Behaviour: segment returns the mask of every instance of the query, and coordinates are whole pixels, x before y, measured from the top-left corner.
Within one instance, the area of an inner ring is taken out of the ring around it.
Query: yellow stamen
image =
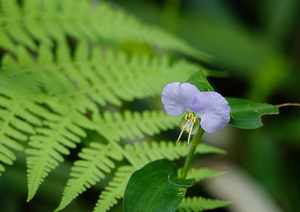
[[[187,115],[189,114],[185,115],[185,120],[188,121],[189,121],[189,115]]]
[[[190,114],[186,114],[184,118],[187,122],[183,125],[182,125],[181,129],[182,129],[177,140],[177,144],[178,143],[184,131],[185,131],[189,134],[188,137],[187,143],[185,142],[184,142],[187,146],[189,145],[194,125],[196,121],[196,118],[195,118],[193,113],[188,113]]]
[[[187,132],[191,131],[184,126],[181,127]]]
[[[193,125],[196,121],[196,118],[193,117],[192,123]]]

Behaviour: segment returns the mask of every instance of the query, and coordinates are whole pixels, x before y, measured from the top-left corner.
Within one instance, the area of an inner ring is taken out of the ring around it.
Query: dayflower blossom
[[[222,129],[227,125],[230,120],[230,111],[231,109],[227,101],[223,96],[216,92],[211,91],[205,92],[200,92],[196,86],[189,83],[184,83],[174,82],[174,83],[167,84],[163,90],[161,99],[165,110],[169,115],[176,116],[182,115],[183,113],[187,113],[184,118],[184,125],[181,123],[182,130],[179,136],[178,142],[184,130],[189,133],[188,142],[189,143],[191,134],[193,134],[198,130],[199,126],[197,122],[199,118],[202,129],[210,133],[216,132]]]

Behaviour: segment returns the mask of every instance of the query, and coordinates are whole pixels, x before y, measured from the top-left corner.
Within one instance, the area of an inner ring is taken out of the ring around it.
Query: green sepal
[[[200,70],[196,72],[196,73],[189,77],[187,81],[186,82],[194,85],[201,91],[214,91],[213,87],[212,87],[203,73],[202,70]]]
[[[193,126],[193,128],[191,133],[192,135],[196,134],[196,133],[198,130],[200,126],[200,119],[198,118],[196,118],[196,120]],[[185,120],[185,115],[183,116],[182,117],[180,121],[180,124],[179,124],[181,131],[183,128],[183,127],[187,122],[186,118]],[[187,134],[190,132],[186,132]]]
[[[177,164],[166,159],[162,159],[149,163],[139,170],[133,173],[128,182],[127,186],[125,190],[124,199],[124,203],[123,207],[125,212],[138,212],[142,211],[147,212],[155,212],[159,211],[170,212],[176,211],[184,196],[188,187],[191,187],[194,183],[194,178],[185,180],[183,179],[179,179],[177,174],[178,170]]]

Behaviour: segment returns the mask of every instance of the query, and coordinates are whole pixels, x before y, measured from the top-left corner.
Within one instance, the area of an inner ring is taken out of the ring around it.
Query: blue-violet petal
[[[216,92],[202,92],[198,93],[190,103],[189,107],[191,111],[195,113],[197,117],[201,118],[200,124],[202,128],[206,131],[210,133],[213,133],[218,131],[222,129],[227,125],[230,120],[230,111],[231,109],[227,101],[223,96]]]
[[[184,83],[180,84],[179,82],[174,82],[165,86],[164,90],[163,88],[162,96],[161,100],[164,105],[165,110],[169,115],[176,116],[182,115],[185,112],[191,112],[189,109],[189,105],[190,103],[194,98],[196,94],[200,93],[200,92],[197,88],[197,87],[189,83]]]

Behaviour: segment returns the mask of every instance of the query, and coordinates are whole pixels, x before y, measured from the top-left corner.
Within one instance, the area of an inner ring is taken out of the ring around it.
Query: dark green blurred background
[[[194,46],[214,56],[214,61],[209,64],[191,58],[187,59],[205,66],[209,69],[221,71],[229,76],[225,78],[208,77],[215,90],[225,96],[232,97],[245,98],[255,102],[278,104],[289,102],[300,102],[300,0],[292,0],[181,0],[115,0],[109,2],[128,11],[146,22],[161,26],[183,38]],[[228,151],[226,156],[197,157],[193,166],[205,166],[228,169],[228,174],[208,180],[194,187],[188,194],[233,201],[233,205],[225,209],[219,209],[215,211],[247,212],[245,211],[266,212],[282,211],[291,212],[300,212],[300,107],[282,107],[278,116],[263,116],[264,127],[254,130],[246,130],[236,129],[230,126],[215,134],[205,136],[203,141],[215,145]],[[7,168],[0,181],[0,204],[2,212],[35,211],[43,212],[52,211],[58,206],[64,186],[68,177],[72,159],[77,157],[75,152],[48,177],[33,200],[26,204],[27,194],[25,155],[18,152],[18,159],[15,165]],[[73,212],[92,211],[101,189],[107,183],[103,180],[93,188],[81,195],[63,211]],[[124,49],[143,52],[148,50],[139,47],[124,45]],[[169,140],[176,139],[176,135],[163,133],[164,139],[169,136]],[[121,205],[117,205],[113,211],[122,211]],[[256,201],[255,197],[263,201]],[[185,55],[175,55],[181,57]],[[253,209],[257,207],[262,209]]]

